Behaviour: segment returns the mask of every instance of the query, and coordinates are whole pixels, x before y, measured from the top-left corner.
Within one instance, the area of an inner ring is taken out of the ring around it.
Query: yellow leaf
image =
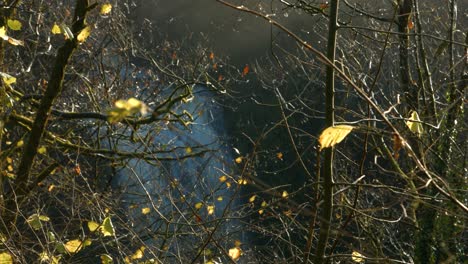
[[[268,205],[266,201],[264,201],[261,203],[261,207],[266,207]]]
[[[12,84],[16,83],[16,78],[8,74],[1,72],[0,71],[0,76],[2,76],[3,83],[8,86],[10,86]]]
[[[356,251],[353,251],[352,254],[352,260],[355,262],[360,263],[364,262],[364,258],[365,258],[363,255]]]
[[[288,193],[287,191],[283,191],[282,193],[282,197],[285,198],[287,198],[289,194]]]
[[[13,264],[13,260],[12,256],[8,253],[7,252],[3,252],[1,253],[0,254],[0,263],[3,264]]]
[[[8,42],[12,45],[17,46],[19,45],[24,46],[24,42],[20,40],[15,39],[10,37],[8,37]]]
[[[411,115],[408,121],[406,121],[406,124],[410,130],[412,132],[418,135],[419,137],[423,132],[423,128],[418,114],[416,111],[412,111],[411,114]]]
[[[24,145],[24,141],[22,140],[21,140],[17,142],[17,147],[22,147]]]
[[[41,147],[36,151],[40,154],[44,154],[48,151],[47,150],[43,145],[42,147]]]
[[[260,215],[264,213],[264,211],[265,210],[261,209],[259,210],[258,211],[258,212]]]
[[[5,40],[7,40],[8,37],[6,33],[6,29],[3,25],[1,28],[0,26],[0,38],[1,38]]]
[[[101,262],[101,264],[109,264],[113,263],[113,261],[112,257],[106,254],[104,254],[100,256]]]
[[[21,22],[19,20],[15,20],[9,19],[7,21],[7,26],[11,29],[16,31],[17,30],[21,30],[22,26]]]
[[[224,176],[220,176],[219,179],[220,182],[225,182],[227,180],[227,176],[223,175]]]
[[[207,211],[208,215],[210,215],[214,214],[215,206],[214,205],[211,205],[207,206]]]
[[[150,213],[151,209],[147,207],[141,209],[142,214],[146,215],[146,214]]]
[[[106,3],[101,6],[100,14],[102,15],[106,15],[110,13],[112,9],[112,5],[110,3]]]
[[[93,221],[88,221],[87,223],[88,229],[91,231],[89,232],[94,232],[98,229],[100,225],[97,222]]]
[[[223,201],[223,197],[222,196],[218,196],[217,199],[217,201]]]
[[[187,154],[191,154],[192,152],[192,148],[191,147],[187,147],[186,146],[185,151]]]
[[[257,196],[258,195],[254,195],[249,198],[249,202],[252,203],[254,202]]]
[[[81,43],[85,42],[86,40],[89,36],[91,32],[91,28],[88,26],[85,27],[85,28],[81,30],[81,31],[77,36],[77,41]]]
[[[228,250],[230,251],[228,253],[231,258],[233,261],[237,261],[240,257],[242,255],[242,251],[239,247],[235,247]]]
[[[51,30],[51,33],[54,34],[61,34],[63,33],[61,27],[59,25],[55,24],[54,24]]]
[[[105,236],[113,236],[115,232],[114,227],[113,225],[110,217],[106,217],[103,221],[103,222],[100,228],[101,233]]]
[[[144,252],[145,249],[147,249],[143,246],[140,247],[140,248],[135,251],[135,252],[131,257],[131,259],[139,259],[143,258]]]
[[[283,153],[282,152],[278,152],[276,155],[279,160],[283,160]]]
[[[83,245],[82,241],[78,239],[74,239],[69,241],[64,245],[67,252],[72,253],[76,253],[80,251]]]
[[[339,126],[334,126],[326,128],[321,134],[319,138],[320,148],[321,149],[331,147],[339,143],[352,131],[354,127],[347,125],[337,125]]]
[[[239,164],[242,163],[242,157],[239,157],[235,159],[235,162]]]
[[[201,202],[199,202],[195,204],[195,209],[199,210],[200,209],[203,207],[203,203]]]

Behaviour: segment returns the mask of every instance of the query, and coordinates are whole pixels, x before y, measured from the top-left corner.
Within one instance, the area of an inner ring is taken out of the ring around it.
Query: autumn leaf
[[[0,38],[4,39],[3,40],[7,41],[12,45],[17,46],[19,45],[23,46],[24,44],[24,42],[20,40],[18,40],[8,36],[6,32],[7,31],[5,27],[5,26],[1,27],[0,28]]]
[[[106,3],[102,5],[100,10],[100,14],[103,15],[108,15],[112,10],[112,4],[108,3]]]
[[[51,33],[54,34],[62,34],[62,31],[60,26],[56,24],[54,24],[51,30]]]
[[[195,204],[195,209],[199,210],[200,209],[203,207],[203,203],[201,202],[199,202]]]
[[[135,260],[136,259],[142,259],[144,255],[144,252],[146,248],[143,246],[140,247],[140,248],[135,251],[135,252],[131,257],[131,259]]]
[[[142,214],[146,215],[146,214],[150,213],[151,209],[148,207],[143,208],[141,210]]]
[[[242,251],[239,247],[235,247],[228,250],[230,251],[228,253],[231,258],[233,261],[237,261],[240,257],[242,255]]]
[[[13,264],[13,260],[12,256],[8,253],[7,252],[3,252],[1,253],[0,254],[0,263],[3,264]]]
[[[252,203],[254,202],[257,196],[258,195],[254,195],[249,198],[249,202]]]
[[[418,135],[419,137],[423,132],[423,128],[418,114],[416,111],[412,111],[411,114],[411,115],[408,121],[406,121],[406,124],[410,130],[412,132]]]
[[[12,84],[16,83],[16,78],[6,73],[0,72],[0,77],[1,75],[4,84],[8,86],[10,86]]]
[[[282,194],[282,198],[287,198],[289,195],[287,191],[283,191]]]
[[[237,157],[235,160],[236,163],[238,164],[242,163],[242,157]]]
[[[88,228],[90,231],[91,232],[95,232],[100,226],[101,225],[94,221],[88,221],[87,224]]]
[[[246,76],[249,72],[250,70],[249,65],[245,65],[245,67],[243,69],[242,73],[242,77]]]
[[[276,156],[279,160],[283,160],[283,153],[282,152],[278,152],[276,155]]]
[[[113,225],[110,217],[106,217],[103,221],[103,222],[100,228],[101,233],[105,236],[113,236],[115,233],[114,227]]]
[[[339,126],[334,126],[326,128],[321,134],[319,138],[320,148],[321,151],[324,148],[332,147],[337,144],[341,142],[353,129],[354,127],[347,125],[337,125]]]
[[[352,254],[352,260],[355,262],[360,263],[364,262],[364,258],[365,258],[363,255],[356,251],[353,251]]]
[[[214,54],[212,51],[209,56],[210,61],[211,60],[214,60]]]
[[[206,207],[208,215],[213,215],[215,210],[215,206],[214,205],[210,205]]]
[[[84,29],[83,28],[79,34],[78,33],[77,40],[80,44],[81,43],[85,42],[86,40],[89,36],[91,32],[91,28],[88,26],[87,25]]]
[[[396,134],[393,134],[393,146],[394,158],[397,159],[399,158],[399,152],[402,147],[403,143],[403,142],[400,136]]]
[[[79,252],[82,248],[83,247],[83,243],[82,241],[78,239],[73,239],[75,240],[71,240],[66,243],[65,244],[64,246],[67,251],[67,252],[71,253],[75,253]]]
[[[221,182],[225,182],[227,180],[227,176],[225,175],[221,176],[219,178],[220,183]]]
[[[14,31],[21,30],[22,26],[22,23],[18,20],[8,19],[7,22],[7,26],[12,30],[16,30]]]

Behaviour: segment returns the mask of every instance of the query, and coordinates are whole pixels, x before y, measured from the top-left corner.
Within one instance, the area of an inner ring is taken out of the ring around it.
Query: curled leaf
[[[321,134],[319,138],[320,148],[321,151],[324,148],[332,147],[337,144],[339,143],[352,131],[354,127],[353,126],[345,125],[337,125],[339,126],[334,126],[326,128]]]

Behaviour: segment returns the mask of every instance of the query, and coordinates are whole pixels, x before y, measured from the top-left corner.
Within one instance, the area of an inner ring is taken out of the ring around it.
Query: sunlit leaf
[[[191,154],[192,152],[192,148],[191,147],[187,147],[186,146],[185,151],[187,154]]]
[[[47,150],[44,146],[40,146],[42,147],[38,148],[37,152],[40,154],[44,154],[48,151]]]
[[[106,3],[102,5],[100,10],[100,14],[102,15],[106,15],[110,13],[112,10],[112,4],[108,3]]]
[[[0,252],[0,264],[11,264],[13,263],[13,259],[11,255],[10,254],[6,252],[2,252],[1,254]]]
[[[215,208],[215,206],[213,205],[209,205],[206,207],[208,215],[210,215],[214,214]]]
[[[261,207],[266,207],[268,205],[266,201],[264,201],[261,203]]]
[[[279,160],[283,160],[283,153],[279,152],[276,154],[276,156]]]
[[[17,147],[22,147],[24,145],[24,141],[22,140],[21,140],[17,142]]]
[[[134,259],[139,259],[143,258],[145,249],[147,249],[143,246],[140,247],[140,248],[135,251],[135,252],[131,257],[131,259],[136,260]]]
[[[64,246],[67,251],[67,252],[71,253],[75,253],[79,252],[82,248],[83,247],[83,243],[82,241],[78,239],[73,239],[75,240],[71,240],[67,242],[66,242]]]
[[[109,115],[108,120],[111,122],[117,122],[127,117],[135,114],[139,112],[144,116],[147,112],[147,107],[143,102],[139,100],[134,98],[131,98],[127,100],[119,100],[115,102],[115,107],[109,110],[108,113]]]
[[[222,196],[218,196],[217,199],[217,201],[221,201],[219,202],[223,201],[223,197]]]
[[[352,254],[352,259],[354,262],[361,263],[365,261],[364,256],[358,252],[357,251],[353,251]]]
[[[227,176],[223,175],[224,176],[220,176],[219,179],[220,182],[225,182],[227,180]]]
[[[410,20],[409,18],[407,26],[409,30],[412,30],[414,28],[414,24],[411,18]]]
[[[321,134],[319,138],[320,148],[321,149],[331,147],[339,143],[352,131],[354,127],[347,125],[337,125],[339,126],[334,126],[326,128]]]
[[[109,264],[113,263],[113,261],[112,257],[106,254],[104,254],[100,256],[101,262],[101,264]]]
[[[203,203],[201,202],[199,202],[195,204],[195,209],[199,210],[200,209],[203,207]]]
[[[418,135],[419,137],[423,132],[423,128],[418,114],[416,111],[412,111],[411,114],[411,115],[408,121],[406,121],[406,124],[410,130],[412,132]]]
[[[100,228],[101,233],[105,236],[113,236],[115,233],[114,227],[113,225],[110,217],[106,217],[103,221],[103,222]]]
[[[85,28],[81,30],[81,31],[77,36],[77,41],[81,43],[85,42],[86,40],[89,36],[91,32],[91,28],[88,26],[85,27]]]
[[[287,198],[289,195],[287,191],[283,191],[282,193],[282,197],[285,198]]]
[[[254,202],[257,196],[258,195],[254,195],[249,198],[249,202],[252,203]]]
[[[7,21],[7,26],[12,30],[16,30],[14,31],[21,30],[22,26],[22,24],[19,20],[9,19]]]
[[[94,221],[88,221],[87,224],[88,228],[90,231],[91,232],[95,232],[100,226],[100,224]]]
[[[242,163],[242,159],[243,161],[242,157],[237,157],[235,160],[235,162],[239,164]]]
[[[242,255],[242,251],[239,247],[235,247],[228,250],[230,251],[228,253],[231,258],[233,261],[237,261],[240,257]]]
[[[212,60],[214,59],[214,54],[212,51],[209,56],[209,59]]]
[[[8,74],[1,72],[0,73],[0,77],[1,75],[4,84],[9,86],[10,85],[16,83],[16,78]]]
[[[60,26],[56,24],[54,24],[51,30],[51,33],[54,34],[62,34],[62,31]]]
[[[8,37],[8,41],[11,45],[18,46],[24,46],[24,42],[20,40],[15,39],[11,37]]]
[[[7,33],[6,35],[6,30],[5,26],[1,26],[3,27],[0,27],[0,38],[5,39],[3,40],[7,40],[8,38]]]
[[[150,213],[151,209],[148,207],[143,208],[141,210],[142,214],[146,215],[146,214]]]

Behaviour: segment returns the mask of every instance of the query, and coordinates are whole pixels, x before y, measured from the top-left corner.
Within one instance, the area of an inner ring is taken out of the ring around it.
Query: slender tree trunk
[[[333,147],[325,149],[325,157],[323,169],[323,198],[324,200],[320,215],[320,230],[314,263],[319,264],[323,263],[328,242],[333,209]],[[328,43],[327,58],[333,63],[335,63],[336,40],[337,36],[337,28],[339,5],[339,0],[332,0],[330,6],[330,15],[329,28]],[[334,76],[335,72],[332,65],[327,65],[326,74],[326,127],[334,126],[334,94],[335,90],[334,83]]]

